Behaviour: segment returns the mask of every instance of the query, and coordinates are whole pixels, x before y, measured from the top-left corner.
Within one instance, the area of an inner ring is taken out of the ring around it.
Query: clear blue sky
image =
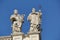
[[[29,21],[28,23],[27,18],[28,14],[32,11],[31,10],[33,7],[37,9],[36,10],[37,12],[40,8],[40,4],[42,6],[41,11],[42,9],[42,30],[41,37],[42,35],[42,40],[60,40],[60,0],[0,0],[0,36],[3,36],[10,35],[12,31],[11,26],[10,16],[13,14],[13,10],[16,9],[18,9],[19,13],[20,14],[24,13],[25,15],[25,20],[24,18],[25,21],[22,27],[22,31],[25,33],[27,33],[29,29]]]

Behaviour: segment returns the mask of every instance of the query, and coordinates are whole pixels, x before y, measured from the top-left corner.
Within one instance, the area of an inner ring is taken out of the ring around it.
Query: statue
[[[38,28],[41,23],[41,18],[40,18],[42,14],[40,9],[39,12],[35,12],[35,8],[33,8],[32,11],[33,12],[29,14],[28,19],[30,22],[30,31],[36,32],[37,30],[38,32]]]
[[[17,11],[15,8],[14,13],[15,14],[11,15],[10,19],[12,22],[13,32],[21,32],[21,28],[24,21],[24,15],[19,15],[18,13],[18,9]]]

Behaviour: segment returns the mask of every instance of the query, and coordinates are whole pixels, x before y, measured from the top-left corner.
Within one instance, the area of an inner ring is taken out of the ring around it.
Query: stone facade
[[[0,40],[11,40],[12,37],[10,36],[0,36]]]
[[[14,13],[15,14],[11,15],[10,19],[12,23],[11,27],[12,25],[12,32],[10,36],[0,36],[0,40],[41,40],[41,34],[40,36],[41,30],[40,29],[41,25],[40,27],[41,23],[41,16],[42,14],[40,9],[39,12],[35,12],[35,8],[33,8],[31,13],[29,14],[28,18],[27,18],[30,23],[30,28],[29,32],[25,35],[26,34],[22,33],[21,28],[22,30],[22,25],[24,21],[24,16],[26,15],[22,15],[18,14],[18,10],[16,10],[15,8]]]

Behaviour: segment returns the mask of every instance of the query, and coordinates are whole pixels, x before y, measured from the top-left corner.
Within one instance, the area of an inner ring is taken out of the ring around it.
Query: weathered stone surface
[[[35,8],[33,8],[31,13],[29,14],[28,19],[30,22],[30,29],[28,33],[26,35],[21,31],[23,22],[24,20],[24,15],[20,16],[22,15],[19,15],[17,10],[15,8],[14,13],[15,14],[11,15],[10,19],[12,22],[12,32],[10,36],[2,36],[1,35],[0,40],[41,40],[41,35],[40,37],[41,30],[39,30],[40,26],[38,25],[41,25],[41,14],[42,16],[41,11],[40,9],[39,12],[35,12]]]

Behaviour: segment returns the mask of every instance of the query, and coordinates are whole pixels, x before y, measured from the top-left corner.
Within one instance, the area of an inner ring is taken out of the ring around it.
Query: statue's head
[[[32,8],[32,14],[38,15],[37,14],[35,8]]]
[[[35,8],[32,8],[32,13],[35,13]]]
[[[16,8],[14,11],[15,16],[16,15],[18,14],[18,10]]]

